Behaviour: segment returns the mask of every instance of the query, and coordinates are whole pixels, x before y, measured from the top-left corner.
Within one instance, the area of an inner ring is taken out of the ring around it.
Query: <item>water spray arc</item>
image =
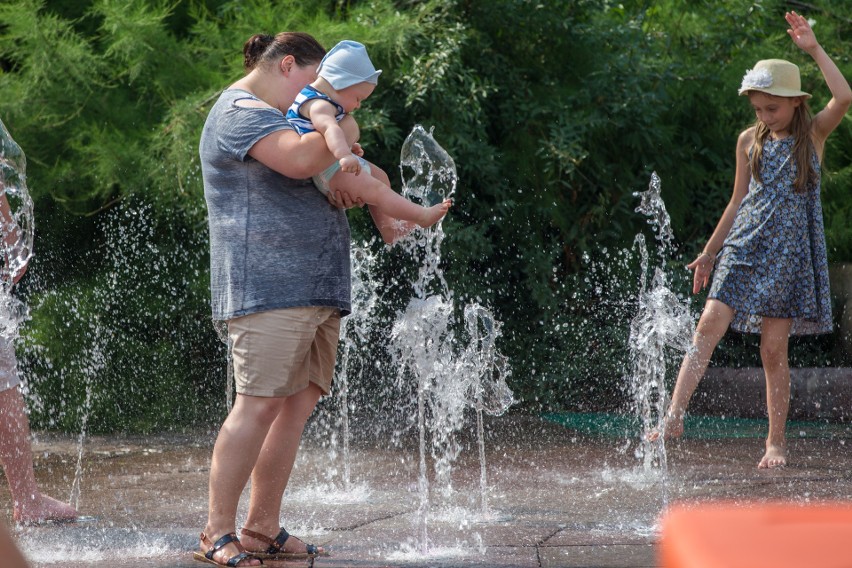
[[[487,495],[484,455],[484,429],[481,412],[501,414],[513,403],[511,392],[505,382],[509,371],[505,358],[498,352],[494,343],[499,334],[499,325],[487,309],[475,304],[462,309],[465,319],[462,323],[456,320],[457,309],[441,268],[441,243],[445,236],[440,222],[432,228],[412,233],[400,242],[400,246],[413,257],[421,259],[417,278],[412,285],[413,296],[393,326],[391,346],[398,370],[398,384],[416,383],[419,460],[418,494],[419,502],[417,514],[419,550],[428,552],[428,514],[434,492],[447,499],[453,494],[451,475],[453,463],[462,450],[457,435],[465,423],[465,411],[472,408],[476,411],[481,464],[481,506],[484,513],[487,508]],[[454,196],[457,183],[455,164],[449,155],[422,126],[416,125],[403,145],[400,162],[404,197],[427,206]],[[432,457],[436,490],[430,489],[427,455]]]
[[[669,351],[682,352],[688,349],[692,320],[687,303],[672,291],[665,265],[671,251],[673,238],[670,219],[661,196],[660,178],[653,172],[648,191],[633,194],[642,199],[636,211],[647,216],[658,243],[657,249],[658,263],[653,269],[653,275],[649,276],[651,265],[644,235],[638,233],[633,246],[639,251],[641,271],[639,282],[637,311],[631,322],[629,344],[630,350],[628,382],[633,399],[634,409],[640,421],[640,440],[637,456],[642,458],[645,470],[658,469],[665,475],[667,470],[664,432],[654,442],[647,439],[651,430],[664,428],[664,416],[668,406],[668,398],[666,385],[667,355]]]

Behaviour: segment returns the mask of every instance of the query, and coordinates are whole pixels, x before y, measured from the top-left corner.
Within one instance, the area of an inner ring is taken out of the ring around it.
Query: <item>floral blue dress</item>
[[[815,153],[812,160],[817,176],[817,186],[799,194],[793,186],[797,170],[792,153],[794,138],[790,136],[780,140],[766,140],[760,164],[763,182],[751,179],[748,193],[741,203],[730,231],[717,257],[716,268],[708,298],[718,299],[736,311],[730,327],[744,333],[760,333],[762,317],[792,318],[791,335],[830,333],[832,329],[827,257],[819,185],[820,165]]]

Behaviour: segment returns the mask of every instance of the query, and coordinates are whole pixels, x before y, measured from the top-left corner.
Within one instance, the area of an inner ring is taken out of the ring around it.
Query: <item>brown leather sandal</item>
[[[224,566],[233,568],[237,567],[239,563],[245,560],[258,559],[262,566],[263,563],[257,555],[247,552],[241,544],[235,533],[230,533],[223,536],[213,544],[203,531],[200,536],[202,543],[206,544],[211,546],[206,553],[198,552],[192,553],[195,560],[219,566]],[[238,554],[232,557],[228,558],[224,564],[215,560],[214,555],[224,547],[233,542],[238,550]]]
[[[252,530],[244,528],[241,529],[241,534],[258,540],[268,545],[266,551],[261,552],[257,551],[252,553],[255,557],[263,559],[290,559],[311,558],[319,556],[326,556],[329,554],[320,547],[312,544],[305,544],[306,548],[306,552],[286,552],[282,549],[288,538],[293,538],[301,542],[299,538],[291,535],[282,527],[279,533],[274,539]]]

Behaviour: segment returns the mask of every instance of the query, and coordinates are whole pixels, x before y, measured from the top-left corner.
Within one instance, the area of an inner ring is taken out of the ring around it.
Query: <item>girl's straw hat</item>
[[[754,68],[746,72],[739,90],[739,95],[744,95],[751,91],[757,91],[777,96],[789,97],[803,96],[810,99],[810,94],[801,90],[801,80],[798,66],[785,60],[777,59],[760,60],[755,64]]]

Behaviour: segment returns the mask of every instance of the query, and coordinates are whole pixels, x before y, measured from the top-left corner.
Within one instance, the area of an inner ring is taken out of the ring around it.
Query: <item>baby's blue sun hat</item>
[[[375,85],[382,70],[376,70],[371,61],[363,44],[349,40],[343,40],[330,50],[321,61],[317,71],[318,75],[324,79],[337,91],[362,82],[367,82]]]

